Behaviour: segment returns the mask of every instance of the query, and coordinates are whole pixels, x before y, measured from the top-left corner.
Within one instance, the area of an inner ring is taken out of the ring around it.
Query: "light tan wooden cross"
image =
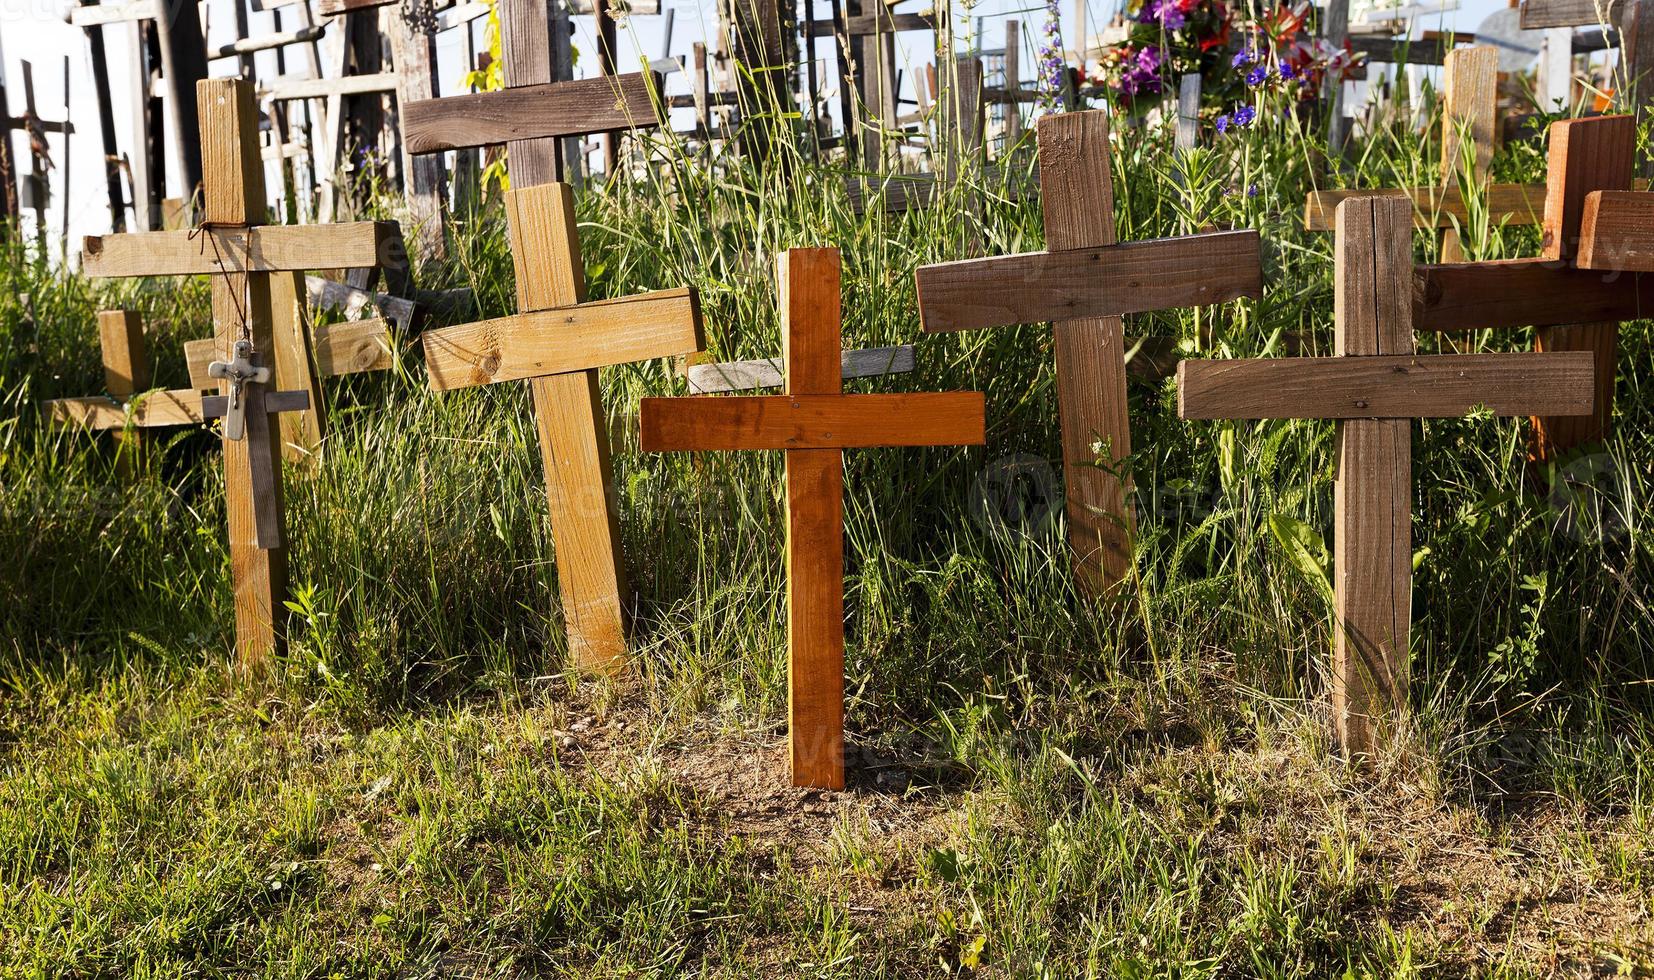
[[[320,399],[302,312],[302,272],[309,269],[377,266],[395,226],[371,222],[293,227],[266,225],[264,173],[257,136],[258,121],[251,83],[236,79],[207,79],[196,86],[204,161],[204,226],[190,231],[120,234],[86,239],[82,270],[92,278],[210,274],[218,359],[229,361],[235,340],[249,339],[259,360],[273,369],[275,387],[302,393],[314,433],[319,431]],[[267,532],[280,524],[280,438],[265,438],[273,429],[267,414],[288,410],[298,397],[285,395],[248,416],[248,439],[224,442],[224,454],[232,586],[235,594],[237,653],[243,665],[255,666],[284,647],[286,553]],[[119,424],[179,424],[204,420],[197,391],[159,393],[139,398],[130,412],[111,407],[64,407],[63,412],[86,414],[91,423],[120,420]],[[275,488],[274,520],[256,482],[266,474]]]
[[[425,333],[424,344],[431,386],[438,390],[515,380],[531,381],[568,643],[574,663],[584,668],[616,672],[624,665],[628,624],[626,573],[622,553],[607,420],[600,397],[598,367],[693,353],[704,347],[696,293],[688,287],[588,305],[572,186],[557,181],[557,138],[654,124],[656,118],[648,80],[640,74],[548,84],[510,72],[532,72],[543,62],[508,57],[506,90],[410,103],[403,107],[403,135],[413,153],[425,153],[507,142],[513,189],[505,195],[519,311],[518,315]],[[516,40],[546,38],[545,3],[506,4],[502,21],[508,52]]]
[[[1132,557],[1133,519],[1120,463],[1132,453],[1122,314],[1219,303],[1263,293],[1258,233],[1248,230],[1116,244],[1107,114],[1101,110],[1044,116],[1036,124],[1048,251],[921,266],[916,275],[921,320],[927,333],[1052,321],[1070,545],[1077,581],[1092,594],[1104,594],[1129,574]]]
[[[882,446],[980,445],[985,442],[984,401],[979,392],[846,395],[841,393],[840,255],[836,248],[792,249],[777,260],[787,393],[773,396],[713,396],[641,400],[641,446],[644,451],[785,450],[786,474],[789,678],[789,761],[793,785],[841,789],[844,784],[843,729],[843,449]]]
[[[1640,275],[1624,274],[1609,255],[1606,238],[1600,247],[1591,243],[1604,235],[1594,215],[1586,225],[1589,197],[1598,192],[1616,192],[1611,199],[1621,201],[1633,186],[1636,124],[1631,116],[1606,116],[1560,121],[1551,124],[1540,256],[1532,259],[1419,266],[1415,271],[1415,329],[1441,331],[1533,326],[1535,351],[1589,351],[1597,365],[1594,411],[1582,416],[1535,417],[1529,454],[1538,462],[1556,461],[1589,444],[1601,441],[1611,433],[1617,372],[1619,322],[1648,316],[1654,297]]]
[[[1331,695],[1339,741],[1352,754],[1373,753],[1386,715],[1405,706],[1411,615],[1411,418],[1460,417],[1484,406],[1498,415],[1588,413],[1592,404],[1593,363],[1589,353],[1415,355],[1411,299],[1413,206],[1404,199],[1368,197],[1342,201],[1337,216],[1335,307],[1337,357],[1181,362],[1178,373],[1180,417],[1187,419],[1337,419],[1338,454],[1334,509],[1334,645]]]

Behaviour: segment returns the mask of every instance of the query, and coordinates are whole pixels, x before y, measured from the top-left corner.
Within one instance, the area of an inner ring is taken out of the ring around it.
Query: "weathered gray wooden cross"
[[[655,124],[656,116],[647,78],[640,74],[545,84],[533,72],[550,73],[549,59],[507,58],[507,90],[408,103],[403,109],[404,137],[412,153],[425,153],[507,142],[513,189],[505,195],[519,312],[516,316],[426,332],[424,346],[432,389],[441,390],[515,380],[531,381],[568,641],[576,665],[615,672],[624,665],[627,630],[627,593],[607,420],[600,397],[599,367],[692,353],[704,347],[696,293],[688,287],[588,304],[572,186],[557,181],[558,138]],[[506,3],[502,20],[505,48],[546,36],[546,3]]]
[[[282,649],[286,566],[282,539],[281,463],[273,413],[316,409],[321,404],[300,301],[276,303],[278,293],[302,297],[302,271],[317,268],[353,268],[377,265],[394,226],[371,222],[291,227],[264,225],[266,198],[251,83],[235,79],[208,79],[196,87],[205,160],[204,225],[193,231],[122,234],[86,239],[82,269],[92,278],[211,274],[212,302],[224,402],[201,397],[197,391],[165,392],[139,398],[129,411],[106,399],[99,405],[72,402],[54,410],[99,427],[197,422],[221,412],[245,420],[245,439],[228,438],[237,422],[227,423],[224,450],[231,577],[235,597],[237,652],[243,665],[254,665]],[[272,369],[275,386],[291,391],[267,392],[257,369]]]
[[[1429,355],[1414,354],[1411,293],[1413,208],[1405,198],[1371,197],[1346,200],[1338,206],[1335,251],[1336,357],[1189,361],[1179,364],[1179,413],[1184,419],[1338,419],[1338,466],[1335,488],[1333,707],[1339,741],[1351,754],[1372,753],[1387,714],[1405,705],[1411,612],[1411,418],[1462,417],[1482,405],[1503,416],[1526,414],[1580,415],[1591,409],[1593,365],[1590,353]]]
[[[981,392],[844,395],[841,387],[840,256],[836,249],[793,249],[777,260],[787,393],[773,396],[716,396],[641,400],[641,446],[644,451],[785,450],[786,474],[789,678],[789,760],[793,785],[843,788],[843,449],[885,446],[981,445],[985,440],[984,402]]]
[[[926,332],[954,331],[1052,320],[1070,543],[1076,578],[1090,593],[1103,594],[1128,574],[1132,558],[1133,520],[1119,463],[1131,453],[1122,314],[1217,303],[1262,295],[1259,236],[1249,230],[1116,244],[1107,116],[1102,110],[1044,116],[1037,127],[1047,251],[923,266],[916,271],[920,316]]]

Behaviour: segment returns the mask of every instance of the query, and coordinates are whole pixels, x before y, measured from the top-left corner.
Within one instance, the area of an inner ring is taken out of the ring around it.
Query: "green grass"
[[[987,447],[847,453],[847,663],[852,786],[845,794],[800,793],[781,785],[786,665],[779,455],[643,456],[628,423],[642,395],[678,392],[671,364],[636,364],[603,373],[637,617],[634,676],[614,685],[568,676],[535,439],[523,385],[430,395],[414,344],[392,374],[336,381],[324,464],[287,478],[294,606],[291,653],[251,682],[228,669],[231,621],[215,440],[201,433],[162,434],[136,463],[103,440],[46,427],[39,400],[100,390],[93,311],[117,304],[144,310],[161,385],[183,384],[182,340],[209,332],[205,283],[92,284],[9,252],[0,287],[0,976],[919,976],[1521,976],[1654,970],[1650,724],[1654,647],[1649,324],[1624,329],[1616,438],[1579,466],[1618,475],[1609,527],[1532,489],[1523,464],[1526,421],[1433,421],[1415,428],[1413,719],[1386,756],[1352,769],[1331,750],[1325,692],[1329,613],[1317,582],[1331,536],[1332,425],[1180,423],[1171,381],[1132,379],[1139,578],[1119,606],[1084,603],[1069,582],[1060,523],[1010,530],[972,517],[977,481],[1010,457],[1059,458],[1047,328],[920,337],[911,272],[924,262],[1043,247],[1037,197],[968,182],[931,211],[854,215],[835,166],[784,151],[764,170],[660,140],[647,148],[652,173],[585,188],[579,206],[593,298],[692,283],[701,290],[713,355],[732,359],[778,351],[772,256],[789,245],[843,248],[846,346],[919,342],[919,371],[855,390],[983,389],[990,419]],[[1331,351],[1331,239],[1297,227],[1306,189],[1435,181],[1437,142],[1400,129],[1357,143],[1349,171],[1329,178],[1315,120],[1270,122],[1180,160],[1161,127],[1119,128],[1113,176],[1122,239],[1254,226],[1265,237],[1265,299],[1132,319],[1128,335],[1170,338],[1188,356],[1236,357]],[[456,230],[454,262],[421,271],[424,285],[471,285],[486,316],[511,310],[511,268],[497,204]],[[1478,223],[1464,230],[1472,257],[1534,255],[1536,234]],[[1422,349],[1526,350],[1524,332],[1419,338]],[[1494,164],[1499,180],[1542,180],[1544,147],[1509,146]]]

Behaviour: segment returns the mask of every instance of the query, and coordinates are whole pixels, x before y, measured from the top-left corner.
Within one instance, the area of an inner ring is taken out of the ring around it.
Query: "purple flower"
[[[1158,72],[1162,59],[1162,51],[1157,47],[1144,47],[1137,55],[1137,65],[1142,71],[1150,73]]]
[[[1298,74],[1297,70],[1289,64],[1282,64],[1278,69],[1280,77],[1284,80],[1291,80],[1296,78]]]
[[[1235,110],[1233,117],[1235,126],[1240,127],[1244,127],[1252,123],[1256,117],[1256,110],[1251,106],[1241,106]]]
[[[1269,73],[1267,67],[1260,65],[1253,68],[1247,75],[1245,80],[1248,85],[1255,87],[1262,84],[1268,77]]]
[[[1235,54],[1231,63],[1233,68],[1238,69],[1252,62],[1252,56],[1247,50],[1243,49]]]
[[[1218,134],[1223,134],[1228,130],[1231,121],[1229,115],[1220,115],[1215,121],[1215,127]]]
[[[1259,184],[1253,183],[1248,186],[1246,193],[1249,198],[1254,198],[1259,194]]]
[[[1055,104],[1066,87],[1067,66],[1063,54],[1064,47],[1061,34],[1061,12],[1058,0],[1047,0],[1047,15],[1038,54],[1040,64],[1039,87],[1047,105]]]

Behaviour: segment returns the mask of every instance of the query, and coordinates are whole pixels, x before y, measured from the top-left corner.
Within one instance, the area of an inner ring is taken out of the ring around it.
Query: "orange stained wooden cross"
[[[282,296],[303,297],[303,270],[377,266],[396,226],[373,222],[293,227],[265,225],[266,199],[252,84],[240,79],[206,79],[197,84],[204,177],[204,226],[191,231],[120,234],[86,239],[82,270],[92,278],[211,274],[217,357],[228,363],[237,340],[250,340],[255,364],[273,369],[272,387],[289,390],[266,395],[264,384],[247,387],[246,439],[224,441],[226,500],[238,657],[244,666],[255,666],[282,650],[285,640],[286,553],[281,544],[281,446],[299,438],[308,452],[320,434],[321,403],[300,301],[280,302]],[[202,422],[212,402],[189,390],[139,395],[124,407],[109,399],[71,400],[54,405],[53,416],[99,427]],[[301,429],[288,428],[286,440],[276,437],[275,413],[303,411],[308,421]],[[227,396],[234,386],[225,380],[221,389]]]
[[[1417,329],[1442,331],[1516,327],[1535,327],[1534,349],[1547,352],[1584,351],[1594,356],[1597,368],[1594,410],[1581,416],[1536,416],[1530,452],[1535,461],[1555,461],[1585,445],[1601,441],[1611,432],[1616,378],[1618,322],[1648,316],[1647,286],[1639,275],[1589,269],[1588,262],[1612,264],[1606,256],[1579,261],[1582,224],[1591,194],[1631,190],[1637,126],[1631,116],[1605,116],[1554,122],[1549,129],[1548,185],[1545,195],[1540,258],[1422,266],[1415,270],[1415,317]]]
[[[919,268],[916,275],[921,319],[926,332],[940,332],[1052,321],[1070,545],[1077,580],[1090,592],[1101,595],[1129,574],[1132,558],[1133,518],[1128,502],[1129,485],[1120,462],[1132,453],[1122,314],[1189,306],[1204,306],[1262,294],[1259,239],[1255,230],[1222,232],[1159,240],[1116,244],[1107,115],[1102,110],[1044,116],[1037,125],[1044,221],[1049,251],[953,262]]]
[[[508,53],[528,45],[524,58],[506,57],[507,89],[407,104],[403,109],[403,137],[415,154],[508,142],[512,190],[505,195],[519,312],[513,317],[427,332],[424,341],[431,386],[439,390],[513,380],[528,380],[532,388],[568,643],[574,662],[583,668],[617,672],[624,665],[628,627],[628,589],[622,552],[607,419],[601,402],[598,367],[692,353],[704,347],[696,294],[688,287],[588,305],[572,186],[557,181],[557,138],[656,124],[652,87],[643,73],[549,84],[550,58],[533,56],[533,42],[547,39],[546,3],[510,0],[503,6],[502,29]]]
[[[789,759],[793,785],[835,788],[844,786],[843,719],[843,449],[883,446],[979,445],[985,442],[984,400],[979,392],[844,395],[841,384],[840,257],[836,248],[792,249],[778,260],[786,394],[771,396],[711,396],[641,400],[641,446],[644,451],[785,450],[786,484],[789,676]]]
[[[1372,197],[1345,200],[1338,208],[1335,253],[1336,357],[1181,362],[1178,373],[1180,417],[1187,419],[1337,419],[1338,455],[1334,511],[1334,636],[1332,700],[1339,741],[1352,754],[1373,753],[1385,715],[1405,705],[1411,611],[1411,418],[1461,417],[1483,406],[1504,417],[1532,413],[1569,416],[1591,411],[1593,364],[1590,353],[1425,355],[1414,354],[1411,293],[1411,204],[1402,198]]]

